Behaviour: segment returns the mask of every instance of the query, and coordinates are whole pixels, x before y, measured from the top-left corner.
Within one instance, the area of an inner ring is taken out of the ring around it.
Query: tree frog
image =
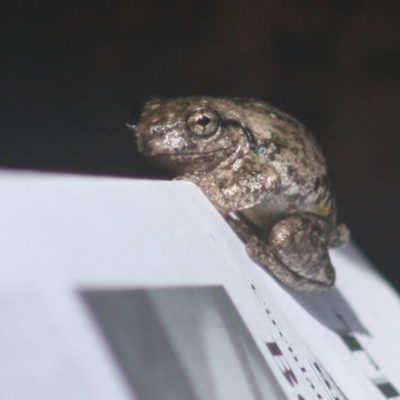
[[[288,288],[307,293],[324,291],[333,286],[335,281],[335,272],[329,257],[328,248],[340,246],[349,241],[350,233],[345,224],[337,222],[335,202],[327,172],[326,163],[320,148],[304,125],[291,116],[264,102],[245,98],[183,97],[174,99],[154,98],[146,103],[134,128],[137,146],[140,153],[151,158],[153,162],[177,173],[177,179],[190,181],[198,185],[244,243],[248,255],[262,267],[271,273]]]

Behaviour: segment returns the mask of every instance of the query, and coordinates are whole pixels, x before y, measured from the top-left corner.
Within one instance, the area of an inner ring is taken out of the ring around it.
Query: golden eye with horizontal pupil
[[[201,108],[193,111],[188,114],[187,119],[187,126],[191,133],[197,136],[206,138],[211,136],[218,130],[220,117],[217,111]]]

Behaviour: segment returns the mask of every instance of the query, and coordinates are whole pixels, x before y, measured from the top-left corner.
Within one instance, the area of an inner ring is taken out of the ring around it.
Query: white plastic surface
[[[337,286],[326,294],[304,295],[287,290],[247,257],[243,245],[197,187],[189,183],[28,173],[3,171],[0,175],[0,368],[0,399],[123,399],[138,398],[121,371],[118,363],[80,295],[80,291],[125,290],[165,288],[180,288],[222,286],[233,302],[270,370],[288,399],[400,399],[396,391],[400,389],[400,303],[398,297],[367,263],[352,244],[331,253],[338,277]],[[210,316],[204,330],[199,349],[203,348],[210,366],[211,381],[215,380],[215,389],[209,399],[240,399],[238,388],[229,392],[222,376],[240,376],[240,365],[226,364],[220,358],[209,356],[213,352],[231,357],[216,316]],[[174,338],[180,336],[164,321],[173,347],[178,352]],[[191,352],[187,349],[182,352],[190,378]],[[200,386],[192,383],[198,399],[202,398]],[[161,321],[169,312],[158,311]],[[154,302],[161,311],[159,295]],[[255,399],[264,398],[262,394],[253,394]]]

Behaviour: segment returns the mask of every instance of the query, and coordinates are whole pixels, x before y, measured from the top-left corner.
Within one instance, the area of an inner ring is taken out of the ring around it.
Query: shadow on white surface
[[[143,400],[193,399],[222,400],[255,400],[270,399],[282,400],[287,398],[281,388],[224,288],[218,287],[205,287],[131,290],[97,290],[83,291],[82,295],[108,343],[132,390]]]

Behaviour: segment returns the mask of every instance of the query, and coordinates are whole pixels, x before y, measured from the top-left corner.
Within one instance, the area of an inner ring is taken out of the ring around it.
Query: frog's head
[[[220,99],[205,97],[188,97],[176,99],[155,98],[146,103],[142,110],[138,123],[134,126],[137,145],[139,152],[143,155],[151,157],[151,161],[159,165],[180,173],[209,171],[228,159],[237,149],[243,140],[243,127],[234,121],[227,119]]]

